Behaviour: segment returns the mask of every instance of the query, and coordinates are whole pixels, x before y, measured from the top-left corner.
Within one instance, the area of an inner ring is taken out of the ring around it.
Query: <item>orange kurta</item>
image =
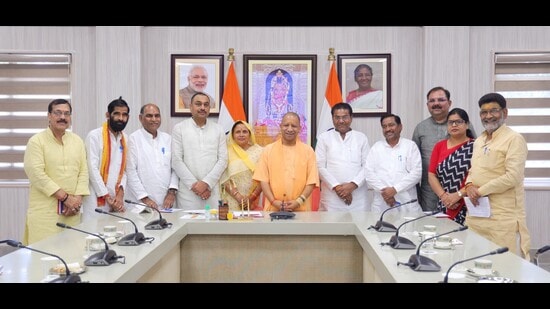
[[[298,140],[294,146],[289,146],[283,145],[280,139],[265,147],[254,173],[253,179],[263,182],[269,182],[272,191],[276,200],[285,201],[291,201],[297,199],[303,191],[306,185],[314,185],[319,188],[319,176],[317,167],[315,154],[312,148]],[[294,211],[311,211],[311,196],[306,199],[304,204]],[[266,198],[264,209],[266,211],[277,211]]]

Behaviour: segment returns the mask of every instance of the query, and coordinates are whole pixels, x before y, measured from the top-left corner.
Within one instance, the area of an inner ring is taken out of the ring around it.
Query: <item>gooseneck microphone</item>
[[[428,214],[423,215],[419,217],[406,221],[399,226],[396,230],[395,235],[393,235],[387,243],[383,243],[383,245],[390,245],[392,248],[397,249],[415,249],[416,245],[410,240],[406,238],[399,236],[399,229],[406,224],[438,213],[442,211],[440,210],[434,210]]]
[[[94,236],[100,239],[104,242],[105,246],[105,250],[101,251],[89,256],[84,263],[87,266],[107,266],[115,262],[117,262],[118,258],[125,258],[122,256],[118,256],[114,250],[110,250],[108,244],[104,238],[96,234],[72,227],[63,223],[57,222],[56,225],[62,228],[71,229],[83,233]]]
[[[469,228],[466,226],[462,226],[458,228],[444,233],[443,233],[427,238],[420,243],[416,252],[416,254],[410,256],[408,263],[404,263],[398,262],[398,265],[403,264],[408,266],[412,269],[416,271],[425,271],[436,272],[441,270],[440,265],[436,263],[433,259],[420,255],[420,249],[422,245],[426,242],[438,237],[456,232],[463,231]]]
[[[508,251],[510,249],[507,247],[504,247],[497,249],[488,253],[474,257],[458,261],[451,265],[447,271],[442,283],[448,283],[448,276],[450,272],[451,269],[455,266],[462,263],[480,258],[490,255],[500,254]]]
[[[385,213],[389,211],[412,203],[417,202],[417,199],[413,199],[409,201],[387,209],[382,212],[380,218],[375,224],[374,226],[370,225],[369,229],[374,229],[379,232],[396,232],[397,228],[392,224],[388,222],[383,221],[383,217]]]
[[[168,223],[164,218],[162,218],[161,212],[157,209],[146,204],[136,202],[126,199],[125,202],[128,203],[147,207],[148,208],[155,210],[159,215],[159,219],[151,221],[143,227],[147,230],[162,230],[160,229],[170,228],[172,225],[172,223]]]
[[[154,240],[154,238],[148,239],[146,239],[143,233],[139,232],[138,231],[137,225],[131,220],[122,216],[116,215],[112,213],[105,211],[100,208],[95,208],[95,212],[105,214],[116,217],[122,219],[130,221],[133,225],[135,229],[135,232],[124,236],[117,243],[118,245],[123,246],[135,246],[143,244],[145,242],[150,240],[150,241]]]
[[[40,253],[46,255],[54,257],[60,260],[64,264],[65,270],[65,277],[61,276],[49,282],[50,283],[82,283],[80,276],[73,274],[71,274],[68,266],[66,262],[60,257],[56,255],[36,249],[29,247],[25,246],[20,242],[12,240],[6,240],[7,244],[13,247],[19,248],[23,248]]]

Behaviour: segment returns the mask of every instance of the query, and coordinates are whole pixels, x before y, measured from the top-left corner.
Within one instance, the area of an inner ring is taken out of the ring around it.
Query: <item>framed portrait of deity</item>
[[[386,113],[391,113],[391,54],[350,54],[346,55],[337,55],[338,67],[338,76],[344,101],[352,105],[354,116],[369,116],[378,117]]]
[[[244,63],[243,94],[248,121],[253,128],[256,136],[256,140],[260,145],[264,146],[278,139],[280,135],[280,123],[285,113],[294,112],[299,115],[301,126],[300,138],[302,142],[312,145],[316,124],[316,69],[317,55],[248,55],[243,55]]]
[[[191,116],[189,105],[191,102],[191,98],[195,93],[200,92],[206,93],[209,97],[210,101],[210,114],[219,114],[220,106],[223,90],[223,55],[194,55],[172,54],[171,57],[171,116],[177,117],[180,116]]]

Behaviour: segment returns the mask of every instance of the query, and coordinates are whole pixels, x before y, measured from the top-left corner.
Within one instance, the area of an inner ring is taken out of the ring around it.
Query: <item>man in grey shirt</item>
[[[436,143],[441,140],[447,138],[447,118],[452,102],[450,99],[450,92],[444,88],[439,86],[431,89],[427,95],[427,107],[431,116],[420,122],[415,128],[412,139],[417,145],[420,151],[422,159],[422,176],[418,192],[418,196],[421,207],[425,211],[436,210],[439,198],[432,190],[428,180],[428,172],[430,160],[433,148]],[[475,138],[476,136],[475,131],[472,126],[470,128]]]

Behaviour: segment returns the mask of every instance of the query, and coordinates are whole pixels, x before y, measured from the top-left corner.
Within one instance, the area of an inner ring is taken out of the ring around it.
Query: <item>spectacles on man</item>
[[[67,117],[71,116],[71,112],[67,111],[64,112],[59,110],[54,110],[56,111],[52,111],[51,113],[56,116],[59,117],[62,115],[65,115],[63,116]]]
[[[347,121],[351,119],[352,118],[348,115],[344,115],[346,116],[333,116],[333,119],[337,121],[342,121],[340,120]]]
[[[430,99],[429,98],[428,103],[434,104],[432,103],[440,102],[438,103],[446,102],[447,100],[447,98],[438,98],[436,99]]]
[[[453,125],[459,126],[464,124],[465,122],[465,120],[459,119],[457,120],[448,120],[447,123],[448,126],[455,126]]]
[[[502,109],[500,108],[492,108],[494,109],[486,110],[481,110],[480,112],[480,116],[483,117],[487,116],[489,113],[493,116],[498,116]]]

